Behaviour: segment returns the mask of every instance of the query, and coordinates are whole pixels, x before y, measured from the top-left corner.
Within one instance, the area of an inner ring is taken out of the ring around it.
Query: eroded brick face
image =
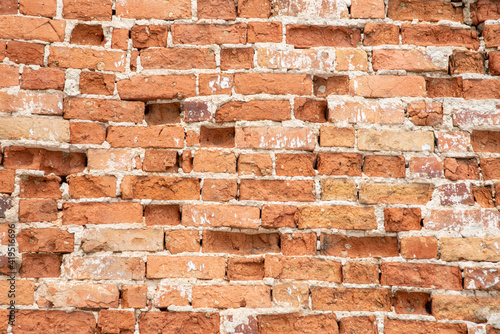
[[[0,334],[167,334],[424,334],[494,334],[500,332],[500,75],[500,1],[491,0],[0,0]],[[13,266],[19,273],[15,281],[17,314],[15,324],[9,325],[9,243],[16,242]]]

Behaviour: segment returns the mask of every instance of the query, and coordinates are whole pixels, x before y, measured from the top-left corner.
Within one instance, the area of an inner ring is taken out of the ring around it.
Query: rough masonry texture
[[[335,334],[500,334],[500,0],[0,0],[0,333],[29,334]],[[15,223],[16,315],[14,324],[9,324],[9,223]]]

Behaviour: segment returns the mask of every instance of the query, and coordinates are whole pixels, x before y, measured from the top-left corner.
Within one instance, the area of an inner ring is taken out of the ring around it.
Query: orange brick
[[[106,74],[90,72],[82,72],[80,76],[80,92],[83,94],[114,95],[115,85],[115,74]]]
[[[198,200],[200,196],[200,180],[195,178],[161,177],[163,176],[134,176],[130,175],[124,177],[121,184],[122,199],[147,199],[170,200]],[[166,186],[169,190],[168,192],[164,191]]]
[[[359,187],[359,202],[363,204],[378,204],[382,203],[391,204],[425,205],[430,201],[434,188],[434,184],[420,183],[394,184],[384,183],[362,183]]]
[[[312,315],[304,315],[300,313],[290,313],[286,314],[264,315],[257,315],[258,323],[259,333],[266,334],[283,334],[287,333],[294,334],[304,333],[310,330],[317,333],[338,333],[338,328],[335,314],[329,313],[330,314]]]
[[[306,128],[270,127],[249,127],[245,128],[236,128],[236,143],[239,148],[270,149],[279,149],[302,150],[312,151],[314,149],[316,142],[316,136],[312,129]]]
[[[91,170],[125,170],[129,171],[132,170],[133,162],[133,153],[129,151],[125,150],[94,149],[90,149],[87,151],[88,163],[88,168]]]
[[[248,43],[266,43],[264,42],[273,43],[278,43],[283,40],[282,31],[282,22],[248,22]]]
[[[285,283],[275,284],[273,288],[273,300],[277,305],[287,307],[304,308],[308,308],[309,304],[309,286],[307,283],[297,282],[291,283]]]
[[[106,137],[106,126],[100,123],[72,122],[70,125],[70,144],[92,144],[101,145],[105,141]]]
[[[333,70],[333,53],[327,52],[319,52],[315,50],[289,50],[283,51],[266,48],[259,48],[257,51],[257,64],[261,67],[276,69],[286,68],[289,69],[300,69],[304,70],[309,69],[313,69],[323,71]]]
[[[65,203],[63,206],[63,225],[75,225],[98,224],[132,223],[142,223],[143,207],[138,203],[127,202],[107,203],[91,202],[93,203]]]
[[[21,223],[28,222],[51,221],[55,221],[57,218],[57,212],[58,212],[56,200],[52,199],[23,199],[19,201],[19,220]]]
[[[19,85],[19,68],[12,66],[0,64],[0,73],[1,77],[0,82],[0,87],[8,87],[15,86]],[[5,94],[1,94],[4,95],[5,97]]]
[[[180,218],[180,210],[179,205],[147,205],[145,208],[144,213],[146,225],[150,226],[155,225],[177,225],[181,223]]]
[[[218,123],[245,120],[251,121],[264,120],[283,121],[291,118],[291,106],[288,101],[280,100],[254,100],[247,102],[239,102],[233,101],[222,104],[216,111],[215,116],[215,121]]]
[[[373,51],[372,57],[373,57],[373,70],[404,70],[408,72],[424,72],[443,71],[447,71],[448,68],[447,55],[443,54],[438,57],[431,55],[425,51],[407,50],[386,50],[378,49]]]
[[[17,14],[18,1],[14,0],[6,0],[5,2],[4,0],[0,6],[0,14],[2,15],[13,14]]]
[[[427,96],[431,98],[440,97],[462,97],[463,93],[463,82],[461,77],[447,78],[437,78],[427,77],[426,80],[427,92]]]
[[[205,74],[201,73],[199,76],[199,95],[213,95],[226,94],[230,95],[234,84],[233,81],[233,74],[224,73],[216,74]]]
[[[167,41],[167,37],[168,31],[167,26],[153,25],[149,25],[145,26],[141,25],[134,25],[131,30],[131,38],[133,43],[133,47],[140,49],[144,48],[153,47],[166,47]]]
[[[13,192],[15,187],[15,170],[0,170],[0,193],[7,193],[9,194]]]
[[[196,172],[227,173],[236,173],[236,157],[234,153],[218,151],[199,150],[194,153],[193,170]]]
[[[87,0],[83,1],[75,0],[63,0],[63,17],[66,19],[89,20],[95,20],[110,21],[112,14],[112,4],[111,0]]]
[[[378,264],[366,261],[356,261],[350,260],[343,265],[342,270],[343,279],[342,277],[343,283],[366,284],[379,284],[379,280],[380,272]]]
[[[395,156],[373,155],[367,155],[364,160],[363,167],[363,173],[371,177],[385,177],[404,178],[406,174],[405,164],[405,160],[403,156]]]
[[[235,86],[235,92],[246,95],[250,95],[263,93],[277,95],[284,95],[288,94],[301,95],[310,95],[312,91],[312,84],[311,77],[306,74],[292,74],[270,73],[236,73],[234,78]]]
[[[340,310],[345,311],[391,311],[391,289],[377,289],[355,288],[343,288],[321,287],[317,287],[311,287],[312,307],[313,310],[331,311],[336,311]]]
[[[436,102],[429,103],[419,102],[416,102],[408,104],[407,111],[408,115],[413,123],[416,125],[429,126],[434,126],[442,124],[443,120],[443,112],[441,103],[434,103]]]
[[[354,333],[377,333],[377,324],[375,316],[366,316],[364,317],[343,317],[339,322],[339,329],[341,334]]]
[[[76,176],[72,175],[67,178],[67,181],[69,185],[69,193],[71,198],[88,198],[111,197],[116,197],[116,184],[117,180],[115,176],[98,176],[86,175]]]
[[[100,331],[103,333],[124,332],[122,333],[133,332],[135,329],[135,325],[136,321],[134,312],[130,311],[106,310],[99,311],[97,326],[99,332]]]
[[[87,253],[101,252],[103,251],[114,252],[137,251],[161,251],[164,249],[163,242],[163,231],[158,229],[124,229],[100,228],[89,228],[85,229],[82,235],[82,242],[81,246],[83,251]]]
[[[122,297],[121,304],[123,308],[142,308],[146,307],[147,297],[147,285],[123,285],[121,289]]]
[[[70,312],[54,310],[19,310],[16,315],[16,328],[20,333],[41,332],[49,332],[53,330],[55,323],[61,331],[68,332],[75,330],[81,331],[83,333],[90,333],[95,330],[96,326],[95,316],[90,312],[74,311]]]
[[[318,26],[296,25],[287,25],[286,38],[287,44],[293,45],[297,48],[302,48],[323,46],[338,47],[355,47],[361,39],[361,35],[360,30],[348,28],[340,26]]]
[[[4,100],[0,104],[1,111],[9,112],[18,111],[24,111],[29,110],[32,114],[51,115],[62,115],[63,110],[62,109],[63,94],[61,92],[51,93],[24,91],[20,91],[15,95],[11,95],[7,93],[0,93],[0,97]]]
[[[412,230],[421,230],[421,220],[422,220],[420,208],[384,208],[384,214],[385,228],[387,232],[409,231]]]
[[[435,157],[412,157],[410,160],[410,171],[415,178],[440,178],[444,176],[443,171],[443,160],[439,158]]]
[[[316,255],[316,248],[317,238],[316,233],[288,233],[284,234],[281,234],[281,248],[282,254],[287,256],[294,255]]]
[[[262,208],[261,220],[262,222],[262,227],[268,228],[291,227],[296,227],[298,220],[298,208],[295,206],[291,206],[275,204],[265,205]]]
[[[500,30],[500,25],[485,25],[482,34],[484,38],[485,44],[487,48],[500,46],[500,39],[498,36],[498,34]]]
[[[294,114],[295,118],[300,120],[312,122],[316,122],[323,123],[327,121],[328,106],[326,101],[316,100],[305,98],[296,98],[294,101]]]
[[[243,255],[271,253],[280,253],[279,242],[279,233],[270,233],[248,234],[233,232],[226,232],[203,230],[203,247],[202,251],[205,253],[223,253]]]
[[[34,229],[24,229],[19,232],[17,236],[17,241],[19,245],[19,252],[39,252],[62,253],[71,253],[74,249],[74,234],[67,231],[55,228],[36,228]]]
[[[210,279],[223,279],[225,275],[225,261],[224,257],[202,256],[157,256],[149,255],[147,261],[147,278],[187,278]]]
[[[102,26],[98,25],[94,25],[78,24],[73,29],[71,33],[70,42],[71,44],[86,45],[103,46],[106,42]]]
[[[204,182],[202,190],[202,200],[207,201],[226,202],[235,199],[237,195],[238,185],[236,179],[204,179]]]
[[[396,334],[400,332],[402,328],[409,331],[413,333],[446,333],[444,332],[452,333],[463,334],[467,333],[467,325],[463,324],[456,324],[442,323],[427,321],[406,321],[400,320],[386,319],[384,323],[384,328],[387,334]]]
[[[220,56],[221,70],[236,69],[248,69],[253,68],[254,48],[228,48],[226,49],[221,49]]]
[[[401,254],[404,258],[413,259],[433,259],[437,258],[438,246],[438,242],[436,238],[432,237],[403,237],[401,240]]]
[[[63,42],[64,40],[66,22],[62,20],[52,20],[43,18],[16,16],[8,16],[2,15],[0,18],[0,38],[8,39],[39,40],[47,42]],[[16,29],[12,29],[12,27],[16,27]]]
[[[407,263],[385,262],[381,264],[381,285],[400,286],[423,287],[439,289],[462,290],[462,275],[459,266],[449,266],[432,264],[416,263]]]
[[[25,67],[21,76],[21,89],[40,90],[48,89],[63,90],[65,83],[65,71],[63,70],[52,68],[45,68],[33,69]]]
[[[191,97],[196,95],[196,78],[191,75],[168,75],[162,76],[158,75],[150,76],[144,76],[138,75],[128,79],[117,81],[117,86],[118,92],[121,98],[127,100],[145,100],[166,99]]]
[[[111,47],[112,49],[116,49],[127,50],[128,46],[128,42],[130,30],[126,29],[113,28],[112,34]]]
[[[498,290],[500,287],[499,281],[500,273],[497,268],[464,268],[464,289],[493,290]]]
[[[314,163],[316,159],[316,154],[276,154],[276,175],[285,176],[315,176],[316,172],[314,168]]]
[[[116,1],[116,15],[123,18],[142,19],[158,19],[165,20],[186,19],[191,18],[191,3],[187,0],[183,0],[168,4],[160,3],[155,0],[137,0],[133,1],[121,0]]]
[[[438,320],[446,319],[457,320],[462,320],[476,322],[485,322],[488,315],[493,313],[497,313],[500,307],[500,300],[497,298],[447,295],[437,295],[432,297],[432,315]],[[479,313],[479,310],[484,310],[483,314]]]
[[[373,208],[365,207],[345,206],[347,205],[338,206],[332,205],[330,206],[303,206],[299,208],[299,221],[298,219],[299,228],[326,228],[349,229],[361,230],[374,229],[377,227],[375,216]]]
[[[210,314],[205,312],[201,313],[189,312],[144,312],[139,317],[139,327],[143,333],[147,329],[149,333],[158,333],[158,331],[171,332],[181,332],[185,331],[194,333],[215,334],[220,333],[220,318],[219,314],[215,313]]]
[[[245,23],[238,23],[234,24],[174,24],[170,26],[172,34],[173,43],[178,44],[192,44],[197,45],[220,44],[245,44],[246,40],[246,34],[247,28]]]
[[[277,279],[311,280],[315,280],[340,283],[342,279],[341,267],[342,267],[341,263],[331,260],[307,257],[295,257],[293,256],[287,257],[276,255],[266,255],[265,262],[265,277],[271,277]]]
[[[238,167],[237,167],[239,175],[254,175],[258,176],[271,175],[273,168],[273,162],[269,154],[240,154],[238,158]]]
[[[347,122],[352,124],[367,123],[398,124],[404,123],[405,115],[404,107],[403,103],[387,100],[372,101],[366,100],[362,102],[346,101],[333,102],[329,104],[329,120],[332,122]]]
[[[335,95],[349,95],[349,77],[345,75],[336,75],[327,77],[319,76],[314,76],[313,81],[313,86],[314,94],[319,97],[326,97],[332,94]]]
[[[479,46],[478,35],[475,30],[463,28],[454,28],[446,26],[442,26],[425,24],[412,25],[408,24],[403,24],[401,28],[402,44],[412,44],[422,46],[460,46],[472,49],[478,49]]]
[[[452,55],[450,57],[450,74],[475,73],[484,74],[484,59],[483,55],[477,52],[464,51],[454,50]]]
[[[500,89],[500,79],[473,79],[469,80],[463,80],[463,97],[466,99],[500,99],[500,93],[498,93],[498,89]]]
[[[192,293],[192,303],[194,308],[217,308],[221,309],[245,307],[246,308],[269,308],[272,306],[271,295],[271,291],[270,287],[264,286],[235,285],[219,286],[212,285],[214,286],[194,286]]]
[[[48,303],[52,303],[54,307],[102,308],[117,308],[119,300],[119,291],[116,285],[112,284],[90,283],[85,282],[57,283],[50,282],[39,287],[38,291]]]
[[[125,71],[126,55],[123,51],[99,51],[91,49],[74,48],[53,46],[50,49],[50,54],[48,60],[49,66],[61,68],[70,68],[96,70],[101,70],[121,72]]]
[[[402,76],[380,75],[375,76],[361,76],[350,80],[350,91],[351,95],[375,98],[407,96],[411,97],[426,96],[426,91],[425,78],[418,76]]]
[[[185,70],[193,68],[206,69],[216,68],[215,55],[213,50],[205,48],[190,49],[178,48],[155,48],[153,49],[149,49],[141,50],[140,54],[141,64],[144,69],[172,69]]]
[[[399,45],[399,27],[395,25],[391,24],[381,23],[375,23],[367,22],[363,30],[364,36],[363,44],[369,46],[374,46],[387,44],[390,45]]]
[[[233,257],[228,259],[227,272],[227,276],[230,281],[258,280],[263,280],[265,272],[264,261],[263,257],[254,258],[240,257]]]
[[[354,0],[351,4],[351,18],[385,18],[385,6],[383,0]]]
[[[402,291],[396,291],[393,298],[393,304],[396,314],[417,314],[430,315],[430,309],[431,295],[427,293],[412,292]]]
[[[33,281],[31,281],[16,279],[15,284],[16,296],[16,305],[33,305],[34,301],[34,293],[35,285]],[[10,305],[10,298],[8,297],[10,288],[10,282],[7,280],[0,280],[0,305]]]
[[[299,201],[308,202],[315,201],[314,188],[313,181],[307,180],[290,181],[276,180],[257,180],[245,179],[240,181],[240,193],[239,200],[246,200],[269,201]]]
[[[357,201],[357,185],[353,179],[343,178],[323,178],[320,180],[321,190],[321,200],[329,200],[352,201]]]
[[[29,253],[27,254],[22,254],[22,265],[20,271],[21,277],[26,278],[56,278],[60,277],[61,273],[61,269],[62,255],[58,254],[42,253]]]
[[[21,42],[13,41],[8,41],[7,47],[6,56],[12,61],[16,63],[22,64],[43,65],[44,53],[44,45],[42,44]]]
[[[73,98],[66,98],[64,102],[64,118],[69,119],[83,119],[97,121],[132,122],[137,123],[142,122],[144,115],[144,103],[140,102],[125,101],[121,101],[105,99]]]
[[[200,239],[199,232],[195,230],[174,230],[172,231],[167,231],[165,234],[165,248],[172,254],[176,254],[184,252],[200,252]]]
[[[125,147],[165,148],[181,148],[184,143],[184,127],[167,127],[159,126],[139,127],[109,126],[107,132],[107,141],[111,146],[120,148]]]
[[[115,279],[134,280],[142,280],[145,276],[145,264],[142,259],[134,257],[115,257],[111,256],[97,257],[85,257],[71,256],[64,259],[63,267],[69,279],[75,279],[80,280],[84,279],[105,280]]]
[[[186,291],[186,287],[182,286],[170,285],[160,283],[160,284],[157,288],[153,301],[153,306],[161,308],[166,308],[172,306],[189,306],[190,304]]]
[[[354,128],[340,128],[336,127],[322,126],[320,130],[320,136],[319,140],[322,147],[354,147],[355,141],[355,132]]]
[[[463,22],[463,18],[462,7],[454,7],[451,3],[444,1],[436,1],[430,2],[421,0],[417,1],[399,0],[390,0],[388,8],[388,17],[394,20],[403,21],[408,21],[417,20],[422,21],[437,22],[441,20],[446,20],[450,21]]]
[[[336,62],[335,69],[338,71],[351,71],[355,70],[362,71],[367,71],[368,69],[367,53],[363,50],[353,49],[337,49],[336,52]]]
[[[195,226],[226,227],[252,229],[259,229],[260,208],[256,207],[250,206],[223,205],[218,204],[214,205],[184,205],[183,207],[182,224],[186,226]]]
[[[362,162],[363,159],[361,154],[353,153],[329,153],[319,152],[317,160],[317,168],[318,174],[329,175],[340,175],[357,176],[361,176],[361,172]]]
[[[328,234],[322,233],[320,236],[320,254],[331,256],[338,256],[355,258],[362,257],[395,257],[399,256],[399,249],[397,237],[351,237],[340,235]]]
[[[271,14],[271,10],[272,6],[271,2],[264,0],[238,0],[238,17],[251,18],[268,18]]]

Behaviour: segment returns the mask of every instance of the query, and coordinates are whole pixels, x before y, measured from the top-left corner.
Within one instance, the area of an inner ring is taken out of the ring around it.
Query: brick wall
[[[492,0],[169,0],[0,0],[0,333],[143,334],[395,333],[499,334],[500,326],[500,1]],[[16,323],[7,325],[9,223],[14,223],[17,243]]]

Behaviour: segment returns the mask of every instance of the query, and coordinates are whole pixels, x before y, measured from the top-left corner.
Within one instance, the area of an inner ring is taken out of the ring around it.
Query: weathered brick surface
[[[154,334],[390,333],[492,334],[498,332],[500,239],[500,50],[500,6],[497,0],[450,1],[441,0],[0,0],[0,245],[0,333]],[[7,326],[11,266],[19,271],[16,284],[17,323]]]

